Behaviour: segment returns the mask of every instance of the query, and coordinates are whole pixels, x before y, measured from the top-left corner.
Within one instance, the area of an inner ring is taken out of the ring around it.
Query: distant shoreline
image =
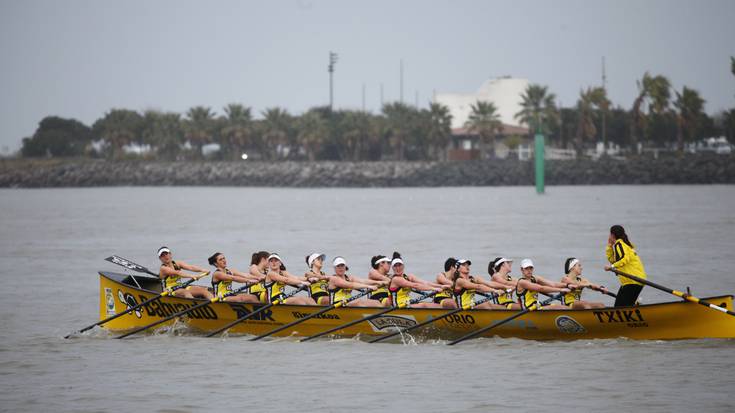
[[[114,161],[79,159],[46,159],[40,160],[12,159],[0,161],[0,188],[100,187],[105,186],[234,186],[257,187],[429,187],[452,186],[521,186],[534,184],[533,162],[510,160],[436,162],[342,162],[322,161],[316,162],[210,161],[188,162],[138,161]],[[698,154],[681,157],[667,157],[621,161],[612,159],[560,161],[546,161],[546,185],[674,184],[735,184],[735,155]]]

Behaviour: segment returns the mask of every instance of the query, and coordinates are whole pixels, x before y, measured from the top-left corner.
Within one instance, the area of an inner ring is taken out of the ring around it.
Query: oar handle
[[[614,268],[610,268],[611,271],[620,276],[628,278],[632,280],[652,287],[679,297],[691,302],[699,304],[735,317],[735,312],[729,310],[725,308],[715,305],[684,292],[672,289],[658,284],[643,278],[623,272]]]

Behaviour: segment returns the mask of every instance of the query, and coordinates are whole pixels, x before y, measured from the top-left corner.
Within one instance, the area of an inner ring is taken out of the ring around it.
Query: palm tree
[[[559,122],[560,115],[555,102],[555,94],[548,92],[548,87],[535,84],[530,84],[522,95],[521,110],[513,116],[521,123],[528,125],[530,134],[538,132],[548,134],[553,126]]]
[[[503,131],[503,125],[496,107],[492,102],[477,101],[476,104],[471,105],[471,112],[464,126],[471,132],[479,133],[480,141],[480,150],[482,159],[488,159],[487,146],[489,140],[492,151],[492,157],[495,157],[496,135]]]
[[[390,145],[394,150],[394,154],[397,155],[397,159],[401,161],[405,159],[405,152],[406,140],[409,138],[411,115],[412,108],[405,104],[398,102],[385,104],[381,110],[387,119],[387,126],[390,138]]]
[[[341,119],[338,127],[340,139],[338,145],[338,151],[342,160],[348,159],[354,161],[358,161],[362,159],[362,153],[367,146],[370,140],[371,126],[371,115],[361,111],[347,111]]]
[[[113,109],[102,118],[96,121],[92,128],[95,135],[105,140],[110,146],[111,150],[108,155],[114,158],[118,158],[122,156],[122,147],[133,142],[139,143],[143,126],[143,117],[135,111],[120,109]]]
[[[429,124],[427,133],[427,137],[429,144],[429,155],[431,159],[447,160],[447,147],[450,141],[451,133],[451,124],[452,116],[447,106],[437,103],[431,103],[428,110]]]
[[[581,155],[585,141],[592,139],[596,136],[597,130],[595,123],[599,112],[608,108],[610,103],[607,98],[605,89],[601,87],[591,87],[584,90],[580,91],[580,95],[577,105],[578,119],[577,130],[575,138],[575,148],[579,157]]]
[[[677,142],[680,153],[683,153],[684,147],[684,141],[685,135],[688,140],[693,140],[700,120],[703,114],[703,109],[705,100],[701,98],[697,91],[684,86],[681,94],[676,91],[676,101],[674,101],[674,106],[676,110],[677,132]]]
[[[291,128],[292,118],[288,111],[278,107],[266,109],[263,113],[264,118],[262,123],[263,129],[261,148],[263,154],[266,159],[272,159],[282,153],[288,154],[291,150],[284,150],[289,144],[289,136],[291,132]]]
[[[253,128],[252,121],[251,108],[238,104],[233,103],[226,106],[224,110],[226,117],[223,121],[223,127],[220,133],[220,142],[223,154],[229,154],[229,158],[236,159],[240,158],[245,147],[252,142]]]
[[[196,106],[189,109],[186,114],[187,118],[184,123],[185,135],[186,140],[196,149],[195,153],[195,157],[200,158],[202,155],[202,146],[206,144],[211,143],[215,140],[215,131],[217,124],[215,117],[215,113],[208,107]]]
[[[325,141],[329,133],[327,122],[318,111],[311,110],[300,116],[298,123],[298,143],[305,149],[309,161],[316,161],[316,155]]]
[[[651,83],[651,77],[648,72],[645,72],[643,76],[642,80],[637,80],[636,83],[638,90],[638,94],[633,104],[631,111],[631,146],[636,147],[639,141],[642,140],[642,136],[646,128],[646,118],[643,111],[643,107],[649,95],[649,90],[645,87]]]
[[[166,113],[150,110],[144,113],[144,126],[142,134],[143,142],[148,144],[155,148],[156,154],[164,159],[173,160],[179,155],[184,139],[180,115],[176,113]]]

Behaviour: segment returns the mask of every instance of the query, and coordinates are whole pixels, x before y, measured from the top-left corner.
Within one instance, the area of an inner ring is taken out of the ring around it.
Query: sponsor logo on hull
[[[562,315],[555,319],[555,323],[558,330],[563,333],[572,334],[578,334],[585,333],[586,330],[581,324],[571,317]]]
[[[138,303],[133,295],[129,293],[125,293],[118,289],[118,298],[120,302],[126,306],[126,309],[130,309],[138,305]],[[141,318],[142,316],[141,309],[139,308],[134,311],[137,318]],[[114,308],[114,303],[113,306]],[[108,312],[109,314],[109,309]]]
[[[593,313],[597,318],[599,322],[603,324],[618,323],[624,324],[631,328],[645,327],[649,327],[639,308],[634,310],[615,310],[593,311]]]
[[[193,307],[199,303],[188,304],[180,303],[172,303],[164,302],[161,300],[155,300],[143,306],[146,314],[151,317],[168,317],[192,307]],[[203,319],[214,320],[218,319],[217,313],[208,305],[207,305],[189,312],[184,316],[195,319]],[[128,295],[132,300],[133,306],[138,304],[135,302],[135,298],[130,294],[125,294],[126,298]],[[150,298],[143,295],[139,295],[141,302],[148,300]],[[136,315],[140,318],[141,316],[139,310],[136,310]]]
[[[379,332],[389,332],[396,331],[416,325],[417,323],[413,316],[404,316],[384,315],[368,321],[374,331]]]
[[[105,288],[104,291],[105,291],[105,295],[106,311],[107,315],[110,316],[115,314],[115,302],[112,288]]]

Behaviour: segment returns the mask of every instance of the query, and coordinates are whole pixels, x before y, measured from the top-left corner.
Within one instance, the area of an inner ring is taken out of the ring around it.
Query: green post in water
[[[544,136],[539,129],[535,136],[535,176],[536,190],[538,194],[543,194],[545,190],[544,177],[544,167],[545,169],[544,160]]]

